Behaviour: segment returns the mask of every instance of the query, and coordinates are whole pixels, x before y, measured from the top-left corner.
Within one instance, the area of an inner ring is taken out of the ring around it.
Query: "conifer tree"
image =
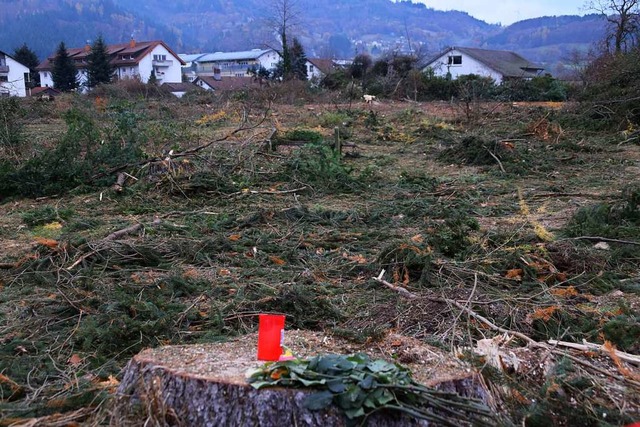
[[[302,45],[298,39],[294,37],[292,45],[289,50],[291,59],[291,73],[293,77],[299,80],[307,80],[307,58]]]
[[[149,79],[148,78],[147,84],[152,85],[156,85],[158,84],[158,80],[155,71],[155,69],[152,69]]]
[[[64,92],[76,89],[78,85],[76,75],[77,71],[75,65],[66,48],[64,42],[60,42],[53,64],[52,75],[55,88]]]
[[[13,57],[15,60],[28,67],[30,71],[30,81],[27,87],[35,87],[40,86],[40,80],[39,73],[35,71],[39,64],[39,60],[35,52],[28,47],[26,43],[25,43],[19,48],[14,49]]]
[[[92,88],[100,84],[106,84],[110,83],[113,77],[115,69],[113,65],[110,63],[110,59],[106,44],[100,35],[94,42],[91,47],[91,53],[87,56],[88,68],[88,79],[87,83],[89,88]]]

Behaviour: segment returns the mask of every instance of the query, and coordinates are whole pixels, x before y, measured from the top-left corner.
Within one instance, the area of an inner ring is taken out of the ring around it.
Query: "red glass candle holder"
[[[259,317],[258,344],[258,350],[257,359],[263,361],[277,361],[282,353],[282,340],[284,332],[285,315],[260,314]]]

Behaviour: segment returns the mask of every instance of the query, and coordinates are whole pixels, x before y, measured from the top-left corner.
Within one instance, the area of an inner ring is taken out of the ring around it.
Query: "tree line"
[[[91,45],[91,51],[87,56],[86,73],[87,71],[86,87],[93,88],[100,84],[107,84],[113,81],[115,67],[111,64],[107,46],[101,34]],[[56,51],[52,65],[52,77],[55,89],[65,92],[78,89],[83,83],[78,81],[77,70],[74,60],[70,55],[64,42],[61,40]],[[21,47],[15,49],[12,56],[15,60],[28,67],[30,71],[30,80],[28,84],[30,88],[41,86],[40,76],[36,70],[40,62],[35,52],[24,43]]]

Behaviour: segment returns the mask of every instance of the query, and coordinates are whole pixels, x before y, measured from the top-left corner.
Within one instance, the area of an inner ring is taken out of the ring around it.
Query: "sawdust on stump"
[[[152,418],[154,422],[166,425],[266,426],[303,425],[327,425],[338,426],[345,425],[345,418],[337,408],[312,412],[303,406],[304,399],[312,390],[276,387],[256,390],[246,381],[246,372],[263,364],[256,357],[257,334],[250,334],[225,343],[162,347],[142,351],[132,359],[125,369],[113,415],[121,422],[142,417]],[[454,391],[464,396],[477,398],[489,404],[490,396],[479,376],[446,353],[412,338],[390,334],[379,342],[360,345],[314,331],[285,331],[285,344],[296,356],[304,358],[327,353],[341,354],[366,353],[371,357],[397,361],[410,368],[416,381],[443,391]],[[397,413],[378,412],[367,419],[369,426],[427,425]]]

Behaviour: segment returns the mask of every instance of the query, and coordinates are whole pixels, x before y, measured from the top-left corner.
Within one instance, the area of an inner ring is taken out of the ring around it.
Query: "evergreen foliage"
[[[110,62],[109,54],[105,43],[102,36],[99,36],[95,41],[91,47],[91,51],[87,58],[88,64],[88,79],[87,84],[90,89],[100,84],[106,84],[110,83],[114,74],[115,68]]]
[[[149,78],[147,82],[150,85],[157,85],[158,81],[156,74],[154,69],[152,69]]]
[[[6,98],[0,98],[0,149],[7,149],[10,147],[17,147],[23,140],[24,126],[22,120],[25,114],[24,110],[21,106],[18,100],[14,97],[10,97]]]
[[[109,107],[109,128],[102,130],[97,121],[85,112],[74,108],[63,114],[68,129],[55,147],[44,151],[17,168],[7,164],[0,164],[0,201],[5,197],[18,196],[35,197],[63,193],[77,187],[106,186],[112,183],[113,178],[108,176],[103,179],[96,178],[106,171],[124,164],[134,163],[145,157],[141,147],[147,138],[138,125],[140,116],[135,110],[135,106],[126,102]]]
[[[15,60],[28,67],[30,71],[30,81],[26,86],[31,88],[40,86],[40,80],[39,73],[35,70],[39,64],[39,60],[35,52],[28,47],[25,42],[21,47],[14,50],[13,57]]]
[[[272,72],[264,67],[263,65],[252,65],[247,71],[248,74],[255,78],[262,79],[268,79],[272,77]]]
[[[288,80],[294,79],[303,80],[307,80],[307,58],[302,45],[298,39],[294,37],[291,46],[288,46],[285,50],[283,47],[283,54],[280,61],[277,63],[271,77],[275,79]],[[259,69],[254,72],[259,72]]]
[[[77,88],[78,84],[76,77],[77,71],[75,65],[66,48],[64,42],[60,42],[53,64],[52,75],[55,88],[64,92],[71,91]]]
[[[290,51],[291,59],[291,69],[292,77],[302,81],[307,80],[307,58],[303,47],[298,38],[294,38]]]

